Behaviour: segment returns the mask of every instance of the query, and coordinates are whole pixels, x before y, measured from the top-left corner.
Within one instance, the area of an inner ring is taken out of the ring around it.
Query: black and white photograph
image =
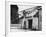
[[[0,37],[46,37],[46,1],[44,0],[0,0]]]
[[[42,31],[42,6],[29,5],[21,5],[23,4],[19,5],[15,4],[17,5],[11,4],[10,7],[10,31]]]
[[[30,2],[26,1],[28,2],[24,1],[22,2],[20,1],[6,1],[6,7],[5,12],[6,10],[5,14],[5,18],[6,22],[5,27],[5,35],[7,35],[7,37],[33,37],[31,36],[35,37],[38,36],[36,37],[40,37],[45,34],[46,34],[46,26],[45,22],[46,24],[45,19],[46,19],[45,16],[46,16],[45,13],[45,7],[46,7],[44,3],[36,2]]]

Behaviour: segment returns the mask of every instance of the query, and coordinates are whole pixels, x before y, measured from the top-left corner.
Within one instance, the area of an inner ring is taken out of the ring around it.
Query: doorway
[[[32,30],[32,19],[31,19],[29,20],[28,21],[28,29]]]

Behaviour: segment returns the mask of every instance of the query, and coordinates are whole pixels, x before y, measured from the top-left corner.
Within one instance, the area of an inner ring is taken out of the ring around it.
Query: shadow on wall
[[[18,17],[19,19],[18,10],[18,6],[16,5],[11,5],[11,24],[18,24],[19,20]]]

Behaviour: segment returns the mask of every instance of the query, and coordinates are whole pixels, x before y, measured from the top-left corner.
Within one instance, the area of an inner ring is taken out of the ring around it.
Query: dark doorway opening
[[[28,27],[31,31],[32,29],[32,19],[28,20]]]

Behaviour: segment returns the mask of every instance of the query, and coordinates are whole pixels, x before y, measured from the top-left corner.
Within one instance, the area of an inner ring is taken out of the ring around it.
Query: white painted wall
[[[38,18],[36,17],[34,18],[33,19],[32,27],[34,30],[34,28],[38,29]]]

